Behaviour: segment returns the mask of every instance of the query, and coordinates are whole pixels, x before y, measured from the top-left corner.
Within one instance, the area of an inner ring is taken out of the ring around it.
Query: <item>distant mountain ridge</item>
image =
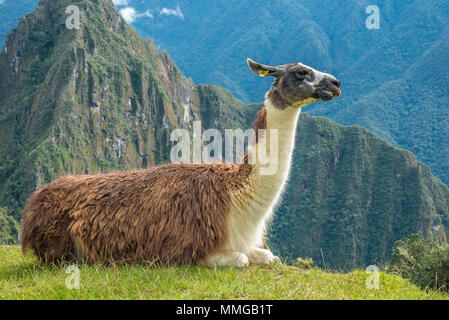
[[[428,167],[417,160],[411,152],[396,148],[373,134],[358,126],[344,127],[322,117],[311,117],[302,113],[298,128],[292,173],[273,221],[270,236],[270,246],[283,257],[289,257],[293,263],[297,256],[312,257],[317,264],[323,267],[351,269],[372,264],[380,265],[388,260],[395,241],[415,232],[422,233],[438,242],[447,242],[449,221],[449,189],[438,179],[433,176]]]
[[[323,1],[306,0],[254,1],[220,0],[216,1],[156,0],[145,2],[129,0],[127,5],[139,11],[152,10],[155,14],[154,19],[142,18],[131,23],[142,36],[153,38],[159,47],[168,51],[182,71],[196,82],[217,84],[228,89],[238,98],[248,102],[259,102],[270,85],[270,80],[261,81],[245,73],[244,58],[249,57],[268,64],[281,64],[300,61],[336,75],[342,80],[343,98],[327,104],[316,104],[309,110],[309,114],[326,116],[343,125],[360,125],[388,140],[392,144],[413,151],[418,158],[430,166],[433,172],[449,185],[449,109],[446,104],[449,99],[449,63],[446,49],[449,15],[449,2],[445,0],[384,1],[354,0]],[[365,25],[367,5],[378,5],[380,12],[380,30],[368,30]],[[179,5],[185,18],[157,16],[158,9],[164,6],[173,8]]]
[[[201,120],[204,128],[216,127],[220,129],[249,128],[261,104],[244,104],[220,86],[197,85],[183,75],[167,54],[158,50],[152,40],[142,40],[122,18],[109,0],[84,0],[76,2],[81,10],[82,21],[80,30],[67,30],[65,8],[73,2],[66,0],[41,0],[38,8],[20,20],[19,25],[7,38],[0,56],[0,89],[0,178],[0,207],[6,207],[8,218],[0,218],[0,223],[14,232],[16,227],[10,217],[19,221],[27,198],[34,190],[62,175],[142,168],[169,161],[170,133],[175,128],[191,129],[192,120]],[[327,266],[341,268],[365,265],[388,258],[393,242],[405,235],[418,232],[441,241],[447,241],[449,222],[449,189],[409,152],[395,148],[360,127],[344,127],[325,119],[303,115],[300,120],[293,166],[288,186],[278,207],[269,236],[270,247],[284,258],[311,257],[319,264],[323,252]],[[246,66],[229,72],[250,73]]]

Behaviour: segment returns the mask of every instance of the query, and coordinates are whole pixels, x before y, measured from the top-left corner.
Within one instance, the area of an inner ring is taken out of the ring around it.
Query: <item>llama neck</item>
[[[268,98],[265,102],[267,130],[265,134],[260,136],[256,145],[256,151],[261,147],[266,149],[267,159],[261,159],[258,155],[255,162],[257,187],[259,191],[259,196],[264,198],[267,203],[271,202],[270,210],[277,200],[287,180],[290,168],[295,139],[296,128],[301,108],[297,107],[288,107],[283,110],[277,109]],[[271,130],[277,131],[277,141],[269,141],[276,137]],[[273,143],[277,144],[277,148],[270,145]],[[272,164],[267,164],[265,160],[269,160]],[[277,158],[275,155],[277,150]]]
[[[252,178],[250,183],[233,194],[231,199],[233,206],[231,212],[229,244],[228,250],[246,253],[250,252],[256,245],[261,247],[268,220],[272,217],[273,207],[277,202],[288,177],[295,137],[296,126],[300,111],[299,107],[288,107],[283,110],[276,109],[268,98],[265,103],[266,117],[266,133],[259,136],[257,143],[248,150],[249,160],[253,164]],[[277,157],[270,156],[276,149],[270,146],[270,130],[277,130]],[[266,150],[267,158],[276,163],[266,164],[265,160],[256,156],[259,148],[264,146]],[[271,174],[266,174],[266,169],[272,166],[276,169]]]

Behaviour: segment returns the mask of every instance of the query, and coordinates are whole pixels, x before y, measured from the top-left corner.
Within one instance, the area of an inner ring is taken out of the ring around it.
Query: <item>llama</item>
[[[261,76],[272,76],[275,80],[271,88],[265,95],[266,100],[254,124],[255,129],[276,129],[278,133],[278,170],[272,175],[261,175],[262,165],[256,157],[254,164],[248,161],[248,152],[242,164],[168,164],[135,171],[62,177],[38,190],[30,197],[23,216],[21,239],[23,251],[30,250],[43,262],[130,263],[193,264],[197,265],[246,267],[250,264],[270,264],[280,260],[263,244],[266,228],[287,179],[294,145],[295,131],[301,108],[306,105],[320,100],[327,101],[341,94],[340,83],[335,77],[299,63],[276,66],[267,66],[248,59],[248,65],[253,72]],[[268,143],[269,134],[256,134],[256,141],[251,150]]]

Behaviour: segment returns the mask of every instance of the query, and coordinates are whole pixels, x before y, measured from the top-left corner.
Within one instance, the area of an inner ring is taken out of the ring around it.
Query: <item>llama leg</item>
[[[276,256],[274,256],[270,250],[260,248],[256,248],[251,249],[253,250],[248,254],[249,262],[252,264],[260,265],[273,263],[280,262],[280,259]]]
[[[221,267],[230,266],[234,267],[241,268],[247,267],[249,263],[248,258],[244,253],[236,252],[224,252],[220,253],[214,254],[206,258],[205,264],[210,267],[215,267],[213,266]]]
[[[74,257],[77,264],[82,264],[86,262],[88,262],[87,261],[84,256],[82,250],[81,242],[74,237],[72,237],[74,252]]]

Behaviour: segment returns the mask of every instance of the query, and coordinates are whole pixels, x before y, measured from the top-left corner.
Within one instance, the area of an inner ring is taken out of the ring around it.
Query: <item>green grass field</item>
[[[365,282],[370,275],[362,270],[344,274],[327,272],[319,269],[301,269],[281,264],[261,267],[251,267],[242,270],[231,268],[212,269],[203,267],[186,266],[182,267],[150,267],[141,265],[108,267],[80,265],[80,289],[67,289],[65,280],[71,275],[66,272],[66,266],[48,266],[38,263],[32,255],[22,256],[19,246],[0,246],[0,299],[449,299],[449,295],[441,292],[424,291],[397,276],[380,273],[379,290],[366,288]]]

